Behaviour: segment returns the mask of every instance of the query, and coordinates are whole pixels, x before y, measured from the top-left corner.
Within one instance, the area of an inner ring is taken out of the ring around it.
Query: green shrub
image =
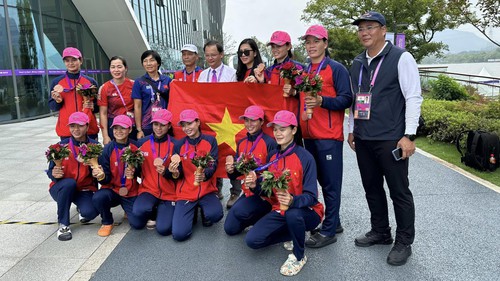
[[[450,77],[446,76],[447,75],[439,74],[437,79],[430,82],[430,87],[431,89],[430,94],[431,98],[441,100],[466,100],[470,98],[465,87],[461,85]]]
[[[458,134],[465,130],[483,130],[496,133],[500,136],[500,103],[496,102],[492,102],[487,104],[480,104],[468,101],[447,101],[441,100],[425,99],[422,104],[421,114],[425,121],[425,127],[418,131],[435,141],[453,142]]]

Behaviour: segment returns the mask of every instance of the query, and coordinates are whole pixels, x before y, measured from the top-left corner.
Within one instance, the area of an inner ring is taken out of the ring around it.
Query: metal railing
[[[488,76],[465,74],[461,73],[449,72],[447,70],[447,66],[427,66],[423,67],[419,67],[419,71],[421,79],[426,82],[436,79],[438,75],[442,74],[448,76],[452,78],[456,81],[462,84],[475,88],[478,93],[483,96],[489,98],[495,99],[500,97],[500,77],[496,77]]]

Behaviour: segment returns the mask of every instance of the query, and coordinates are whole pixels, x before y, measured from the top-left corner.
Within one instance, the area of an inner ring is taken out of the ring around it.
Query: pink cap
[[[291,39],[289,34],[287,32],[281,31],[275,31],[272,35],[270,40],[268,44],[266,45],[275,44],[281,46],[286,44],[287,43],[291,43]]]
[[[156,122],[161,123],[159,124],[166,125],[167,123],[171,123],[172,119],[173,116],[171,112],[166,109],[161,109],[153,113],[153,115],[151,123]]]
[[[307,38],[306,37],[310,35],[315,37],[319,39],[328,39],[328,32],[323,26],[319,25],[311,25],[307,30],[304,36],[301,37],[303,40]]]
[[[240,116],[239,119],[250,118],[248,119],[255,120],[260,119],[264,120],[264,112],[262,108],[259,106],[254,105],[247,107],[244,113],[244,115]]]
[[[291,126],[289,125],[297,126],[297,119],[294,113],[291,112],[286,110],[281,110],[276,113],[272,122],[267,123],[267,127],[271,127],[274,124],[284,127]]]
[[[128,128],[132,127],[132,121],[130,117],[126,115],[117,115],[113,120],[111,127],[116,126],[120,126],[124,128]]]
[[[63,50],[63,54],[62,56],[63,58],[68,57],[73,57],[78,59],[82,57],[82,55],[80,51],[76,48],[72,47],[68,47]]]
[[[187,110],[183,110],[180,114],[180,120],[177,125],[181,125],[181,122],[192,122],[197,119],[199,119],[199,116],[197,112],[191,109],[185,109]]]
[[[89,123],[89,119],[88,115],[82,112],[75,112],[71,114],[69,118],[68,125],[75,124],[81,125],[85,125]]]

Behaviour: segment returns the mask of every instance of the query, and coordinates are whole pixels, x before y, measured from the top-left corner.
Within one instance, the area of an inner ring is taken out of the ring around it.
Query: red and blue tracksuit
[[[111,208],[121,205],[127,215],[129,223],[133,228],[139,229],[145,226],[143,222],[136,216],[132,213],[134,203],[138,194],[139,184],[136,177],[132,179],[127,179],[125,175],[126,164],[120,158],[125,148],[129,146],[133,148],[137,148],[135,142],[131,141],[124,144],[120,144],[113,141],[105,146],[99,160],[99,164],[101,165],[105,175],[104,179],[100,181],[101,187],[94,195],[92,200],[95,207],[99,212],[101,216],[103,225],[112,225],[114,221],[113,216],[111,212]],[[128,192],[123,196],[119,195],[120,188],[126,188]]]
[[[70,150],[70,155],[62,160],[64,178],[57,179],[52,176],[52,171],[55,165],[51,160],[48,167],[47,174],[52,181],[49,186],[49,192],[51,196],[57,203],[58,223],[69,226],[70,222],[70,211],[71,203],[75,203],[82,216],[89,220],[94,219],[99,214],[92,204],[92,198],[97,188],[97,182],[92,176],[90,166],[87,166],[77,160],[80,144],[85,143],[98,143],[94,140],[89,138],[84,142],[78,142],[72,137],[60,141],[60,144],[67,145]]]
[[[251,190],[243,187],[244,195],[238,199],[228,212],[224,225],[225,232],[229,235],[235,235],[240,233],[247,227],[254,224],[261,218],[271,210],[271,204],[267,197],[262,197],[256,194]],[[236,153],[236,159],[242,153],[252,153],[256,159],[258,159],[261,165],[265,164],[268,157],[268,152],[276,150],[277,146],[276,142],[273,138],[263,133],[262,130],[252,135],[249,134],[238,142]],[[240,179],[244,177],[236,170],[232,174],[228,174],[229,179]]]
[[[154,108],[159,108],[166,109],[168,105],[171,78],[165,75],[160,75],[159,80],[155,81],[147,73],[144,75],[136,79],[132,89],[132,99],[137,100],[141,100],[142,107],[141,108],[141,128],[146,136],[147,136],[153,133],[151,121]],[[153,85],[157,88],[158,92],[151,86]]]
[[[178,81],[191,82],[197,82],[199,76],[203,69],[198,66],[196,66],[194,71],[188,73],[185,68],[182,70],[176,71],[174,74],[174,79]]]
[[[350,84],[349,74],[343,65],[327,57],[321,63],[308,65],[307,72],[319,74],[323,80],[322,90],[317,94],[322,96],[323,100],[320,107],[315,107],[312,119],[304,121],[303,118],[299,118],[305,147],[314,157],[318,171],[318,181],[322,188],[323,195],[326,208],[325,217],[322,225],[321,234],[330,237],[335,236],[337,226],[341,224],[339,214],[341,199],[342,176],[343,170],[343,126],[345,110],[352,104],[352,96]],[[301,104],[304,106],[305,93],[300,93]],[[303,110],[301,114],[306,114]]]
[[[304,257],[305,232],[312,230],[320,224],[324,214],[324,207],[318,200],[318,187],[316,181],[316,165],[313,157],[306,149],[293,143],[286,148],[280,151],[274,151],[269,154],[268,163],[271,163],[268,169],[270,172],[281,171],[288,169],[290,173],[290,179],[288,192],[293,196],[293,201],[288,210],[284,211],[280,211],[280,204],[274,192],[271,197],[272,207],[272,211],[268,213],[254,224],[245,237],[246,242],[249,247],[256,249],[281,242],[292,240],[294,245],[293,252],[297,259],[300,260]],[[259,179],[254,192],[257,194],[261,194],[260,183]]]
[[[205,219],[213,223],[220,221],[223,216],[223,211],[221,203],[217,196],[216,178],[213,176],[217,168],[218,150],[218,146],[215,138],[208,135],[201,134],[198,138],[192,139],[186,136],[178,142],[177,149],[181,157],[182,177],[178,182],[176,207],[174,213],[172,234],[174,239],[178,241],[183,241],[187,239],[191,236],[194,215],[196,207],[200,206]],[[197,167],[193,164],[191,159],[196,153],[201,154],[206,152],[210,153],[214,160],[213,164],[204,169],[205,181],[196,186],[194,185],[195,173]]]
[[[164,162],[163,166],[168,167],[171,161],[171,156],[176,153],[175,148],[176,139],[167,134],[159,139],[151,135],[139,140],[140,149],[144,154],[145,159],[141,167],[141,177],[142,181],[139,188],[139,194],[133,206],[133,213],[141,219],[144,226],[154,211],[157,206],[156,229],[159,234],[165,236],[172,234],[172,219],[174,212],[176,197],[176,183],[173,179],[172,174],[166,169],[164,175],[160,175],[153,164],[155,158],[162,158]]]
[[[83,97],[76,92],[76,86],[79,84],[83,86],[87,86],[94,85],[98,87],[97,82],[92,78],[80,73],[75,74],[67,72],[65,73],[67,74],[56,77],[52,82],[50,88],[52,92],[56,85],[61,85],[65,90],[61,93],[62,101],[61,103],[57,103],[52,97],[50,93],[48,103],[50,110],[59,112],[58,119],[56,125],[56,134],[62,139],[71,137],[71,134],[68,125],[69,116],[75,112],[81,111],[88,115],[90,122],[89,121],[88,135],[93,139],[97,139],[97,136],[99,129],[94,113],[98,111],[97,100],[94,98],[94,111],[88,108],[83,108]]]

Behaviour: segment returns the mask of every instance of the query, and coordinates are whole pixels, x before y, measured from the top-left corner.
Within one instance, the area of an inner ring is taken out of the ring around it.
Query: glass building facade
[[[61,54],[64,48],[70,46],[78,48],[84,57],[82,72],[96,79],[100,84],[109,79],[108,62],[110,50],[104,50],[71,0],[0,0],[0,123],[10,122],[43,116],[50,114],[48,106],[49,85],[56,76],[63,74],[65,69]],[[201,52],[204,42],[209,39],[222,40],[222,29],[225,7],[225,0],[123,0],[123,6],[129,2],[137,21],[151,48],[159,51],[162,56],[163,68],[172,70],[182,68],[180,49],[183,44],[190,43],[197,45]],[[137,58],[141,54],[132,54]]]

